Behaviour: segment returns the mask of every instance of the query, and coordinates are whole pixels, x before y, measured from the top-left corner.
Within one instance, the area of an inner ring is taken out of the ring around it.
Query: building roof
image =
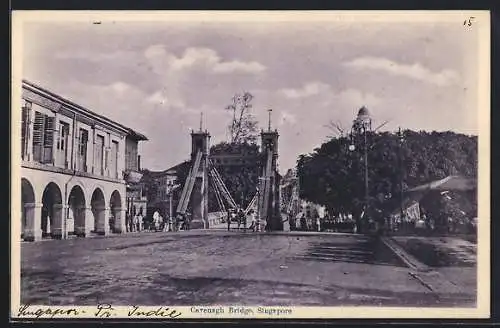
[[[466,178],[461,176],[449,176],[443,179],[434,181],[429,183],[418,186],[407,191],[414,192],[430,190],[437,190],[441,191],[450,190],[456,190],[460,191],[473,190],[477,188],[476,181],[475,179]]]
[[[177,173],[177,171],[181,165],[185,165],[186,163],[187,162],[182,162],[178,164],[167,169],[160,171],[148,171],[150,172],[150,176],[154,178],[165,176],[175,176]]]
[[[358,112],[358,116],[370,116],[370,114],[368,110],[365,106],[364,106],[360,108]]]
[[[415,203],[420,202],[422,198],[423,198],[431,192],[436,191],[458,191],[460,192],[473,190],[477,188],[475,179],[467,178],[460,176],[448,176],[446,178],[430,182],[405,191],[404,195],[403,204],[398,204],[401,200],[396,197],[391,200],[395,205],[395,209],[392,214],[399,212],[401,205],[405,208],[410,206]]]
[[[129,137],[135,140],[140,141],[144,140],[144,141],[148,140],[148,139],[145,135],[131,129],[127,129],[129,130],[128,138]]]
[[[81,114],[83,114],[99,122],[111,125],[119,128],[127,133],[129,137],[133,138],[135,140],[149,140],[145,135],[106,117],[102,115],[96,113],[63,97],[36,84],[23,78],[22,82],[24,87],[28,87],[27,88],[38,93],[42,93],[44,97],[51,98],[55,101],[62,103],[69,106],[73,110]]]

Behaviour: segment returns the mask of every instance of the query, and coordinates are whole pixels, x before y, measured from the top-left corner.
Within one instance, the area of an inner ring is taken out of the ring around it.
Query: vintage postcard
[[[488,318],[490,314],[490,166],[490,17],[488,11],[272,11],[210,11],[92,12],[13,11],[12,45],[11,172],[11,318],[17,320],[50,319],[178,319],[408,318]]]

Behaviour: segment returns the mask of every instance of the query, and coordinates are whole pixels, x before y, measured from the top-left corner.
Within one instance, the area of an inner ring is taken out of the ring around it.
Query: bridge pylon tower
[[[270,231],[279,231],[283,230],[283,224],[280,211],[280,178],[277,167],[278,161],[278,143],[279,135],[277,130],[271,130],[271,124],[269,120],[269,126],[267,131],[261,130],[261,150],[263,161],[261,167],[260,187],[259,188],[259,211],[258,215],[267,222],[266,229]]]
[[[185,214],[189,203],[192,208],[190,227],[193,228],[208,228],[208,166],[210,146],[210,135],[207,130],[203,131],[200,124],[200,131],[191,131],[191,166],[190,171],[182,191],[177,209],[177,213]]]

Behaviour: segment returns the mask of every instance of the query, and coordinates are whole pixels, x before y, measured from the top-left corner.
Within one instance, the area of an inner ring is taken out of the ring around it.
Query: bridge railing
[[[223,211],[218,211],[220,212],[214,212],[208,213],[208,218],[207,216],[208,224],[209,228],[219,224],[223,223],[227,216],[227,212]]]

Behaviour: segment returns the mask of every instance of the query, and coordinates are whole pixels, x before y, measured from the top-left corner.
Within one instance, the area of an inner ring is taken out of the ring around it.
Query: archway
[[[118,233],[122,232],[122,206],[121,197],[120,193],[116,190],[111,194],[110,203],[110,214],[109,221],[110,231],[114,233]]]
[[[34,230],[38,228],[34,226],[35,212],[35,193],[33,187],[27,179],[23,178],[21,180],[21,217],[21,238],[26,240],[35,237],[33,236],[27,236],[33,234]],[[33,232],[29,234],[28,230]]]
[[[106,217],[105,198],[103,193],[100,188],[96,188],[92,194],[91,203],[91,210],[93,214],[94,218],[94,227],[93,232],[100,234],[106,235],[109,230],[107,223]]]
[[[62,200],[61,191],[57,184],[51,182],[45,187],[42,198],[41,220],[42,238],[47,237],[58,238],[62,238],[63,206]]]
[[[80,186],[76,185],[71,189],[68,200],[69,211],[68,224],[68,232],[77,235],[75,236],[85,237],[85,224],[86,226],[85,217],[85,203],[86,205],[84,192]]]

